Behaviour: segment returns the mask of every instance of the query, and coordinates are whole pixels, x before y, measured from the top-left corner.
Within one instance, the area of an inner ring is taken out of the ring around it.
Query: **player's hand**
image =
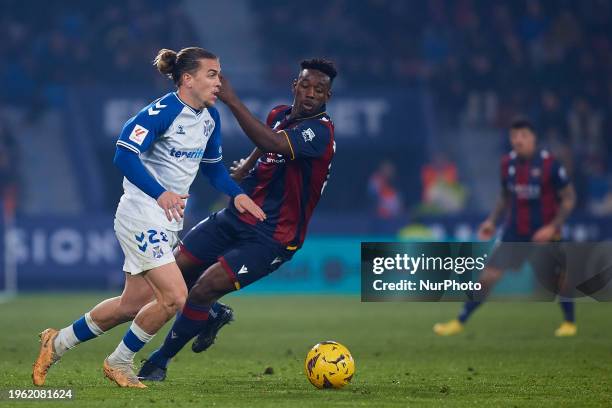
[[[220,73],[219,78],[221,82],[221,86],[220,90],[217,94],[217,96],[222,102],[227,103],[230,99],[237,97],[228,79],[224,75]]]
[[[234,204],[237,210],[241,213],[248,212],[260,221],[264,221],[266,219],[266,215],[262,209],[249,197],[243,193],[238,195],[234,199]]]
[[[230,177],[236,181],[236,182],[240,182],[246,175],[248,172],[248,170],[244,168],[245,162],[246,164],[246,160],[247,159],[243,158],[241,159],[233,162],[229,169],[230,171]]]
[[[550,242],[554,238],[557,233],[557,230],[555,226],[551,224],[549,224],[542,227],[536,231],[532,238],[532,241],[537,242]]]
[[[173,220],[180,221],[184,217],[185,201],[189,196],[189,194],[178,194],[170,191],[166,191],[160,195],[157,200],[158,205],[163,209],[169,222]]]
[[[479,226],[478,233],[478,239],[483,241],[487,241],[491,239],[493,236],[495,232],[496,227],[495,225],[491,220],[487,219]]]

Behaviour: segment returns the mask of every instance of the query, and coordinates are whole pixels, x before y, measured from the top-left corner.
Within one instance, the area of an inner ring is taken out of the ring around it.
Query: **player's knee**
[[[168,315],[170,316],[174,315],[178,311],[182,309],[184,305],[187,298],[187,290],[184,286],[179,289],[174,290],[170,293],[164,294],[163,298],[161,302],[162,306]]]

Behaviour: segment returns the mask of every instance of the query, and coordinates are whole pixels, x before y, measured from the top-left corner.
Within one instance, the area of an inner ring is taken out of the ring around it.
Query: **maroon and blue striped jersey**
[[[501,163],[501,178],[502,188],[510,198],[510,210],[505,225],[504,236],[509,236],[530,238],[538,229],[552,221],[557,213],[560,200],[558,192],[570,183],[565,169],[547,150],[540,150],[530,160],[522,159],[513,151],[503,157]]]
[[[335,153],[334,126],[330,118],[325,111],[310,117],[289,120],[290,106],[282,105],[274,108],[267,117],[267,125],[278,132],[278,136],[287,138],[291,151],[290,158],[274,153],[266,153],[257,162],[254,168],[242,182],[241,187],[266,214],[268,219],[261,223],[248,213],[239,214],[232,203],[229,209],[242,220],[288,248],[293,250],[302,247],[309,221],[326,185],[330,172],[332,159]]]

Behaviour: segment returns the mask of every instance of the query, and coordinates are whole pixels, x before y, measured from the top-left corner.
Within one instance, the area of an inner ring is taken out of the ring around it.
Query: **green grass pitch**
[[[229,296],[227,301],[236,311],[236,321],[222,331],[216,344],[207,352],[197,355],[185,348],[171,365],[167,382],[150,384],[147,390],[119,389],[102,376],[101,363],[121,339],[127,324],[70,352],[50,372],[46,383],[49,388],[74,388],[75,400],[68,402],[0,402],[0,406],[33,407],[207,407],[277,407],[438,406],[442,407],[537,406],[612,406],[612,304],[580,303],[576,306],[580,332],[576,338],[556,339],[551,334],[562,318],[558,305],[551,303],[491,303],[478,310],[464,333],[453,338],[437,338],[430,329],[434,323],[455,316],[460,305],[455,303],[361,303],[357,297]],[[26,295],[0,305],[0,389],[31,388],[30,369],[38,349],[37,333],[48,326],[63,327],[105,296],[90,295]],[[341,390],[318,390],[312,387],[303,374],[303,359],[312,344],[332,338],[346,345],[354,353],[356,372],[352,384]],[[137,357],[143,358],[162,341],[168,328],[164,329]],[[273,374],[263,374],[271,366]]]

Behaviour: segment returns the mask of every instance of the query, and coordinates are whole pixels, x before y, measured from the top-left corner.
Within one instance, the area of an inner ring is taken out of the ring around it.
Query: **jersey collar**
[[[289,122],[294,122],[306,120],[324,116],[325,114],[326,116],[326,106],[324,103],[319,111],[319,112],[313,115],[305,117],[294,118],[290,120],[287,121]],[[290,106],[286,111],[285,113],[285,117],[288,118],[288,117],[292,111],[293,107],[294,106]]]
[[[183,101],[180,97],[177,92],[173,92],[174,96],[176,97],[178,101],[186,107],[197,116],[198,116],[202,113],[204,109],[198,110],[195,109]]]

